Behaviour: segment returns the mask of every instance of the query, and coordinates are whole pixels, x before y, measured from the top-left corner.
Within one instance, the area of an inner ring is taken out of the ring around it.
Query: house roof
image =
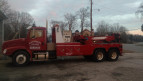
[[[1,21],[7,18],[4,13],[0,10],[0,21]]]

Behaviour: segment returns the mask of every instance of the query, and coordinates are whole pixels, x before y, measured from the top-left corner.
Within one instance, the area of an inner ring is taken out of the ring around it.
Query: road
[[[124,50],[128,50],[138,53],[143,53],[143,45],[142,43],[138,43],[136,44],[123,44],[123,48]],[[140,46],[141,44],[142,46]]]
[[[85,60],[83,57],[77,57],[69,58],[69,57],[64,59],[52,60],[45,62],[31,62],[28,66],[24,67],[14,67],[11,62],[11,60],[0,60],[0,81],[143,81],[143,53],[139,53],[135,52],[137,53],[126,53],[122,54],[125,56],[121,56],[118,61],[114,62],[105,61],[103,62],[98,62],[100,63]],[[129,46],[131,45],[124,45],[126,50],[132,49],[132,47]],[[137,51],[141,52],[142,51],[136,50]],[[137,49],[138,48],[133,48],[135,49]]]

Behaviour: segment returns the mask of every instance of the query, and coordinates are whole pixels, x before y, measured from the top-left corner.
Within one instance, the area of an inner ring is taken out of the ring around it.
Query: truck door
[[[31,29],[29,33],[29,39],[28,44],[29,42],[28,46],[30,50],[35,51],[45,51],[46,49],[46,40],[44,32],[44,30],[40,29]]]

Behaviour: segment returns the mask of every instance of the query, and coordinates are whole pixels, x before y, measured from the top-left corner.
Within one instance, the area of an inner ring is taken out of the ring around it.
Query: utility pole
[[[91,32],[92,34],[92,7],[93,3],[92,0],[91,1],[90,5],[91,3],[90,15],[90,20]]]
[[[143,31],[143,23],[141,27],[142,33]]]
[[[46,23],[47,35],[48,33],[48,20],[46,18]]]
[[[4,19],[2,22],[2,44],[4,41]]]

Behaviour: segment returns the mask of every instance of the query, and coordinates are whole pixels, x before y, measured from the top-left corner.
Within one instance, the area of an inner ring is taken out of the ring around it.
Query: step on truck
[[[46,27],[32,27],[29,29],[28,30],[27,37],[25,38],[16,39],[7,41],[4,42],[2,46],[2,51],[3,55],[5,55],[11,57],[12,59],[13,64],[17,66],[22,66],[26,65],[31,61],[38,61],[51,59],[55,59],[60,56],[82,56],[86,59],[93,60],[91,61],[101,62],[105,60],[116,61],[117,61],[119,56],[122,56],[122,45],[119,40],[120,40],[120,35],[118,34],[114,34],[106,36],[92,36],[90,32],[88,31],[83,31],[81,35],[80,32],[76,31],[75,33],[72,33],[72,31],[64,31],[66,30],[61,31],[61,29],[59,25],[54,25],[52,28],[52,35],[50,36],[48,36]]]

